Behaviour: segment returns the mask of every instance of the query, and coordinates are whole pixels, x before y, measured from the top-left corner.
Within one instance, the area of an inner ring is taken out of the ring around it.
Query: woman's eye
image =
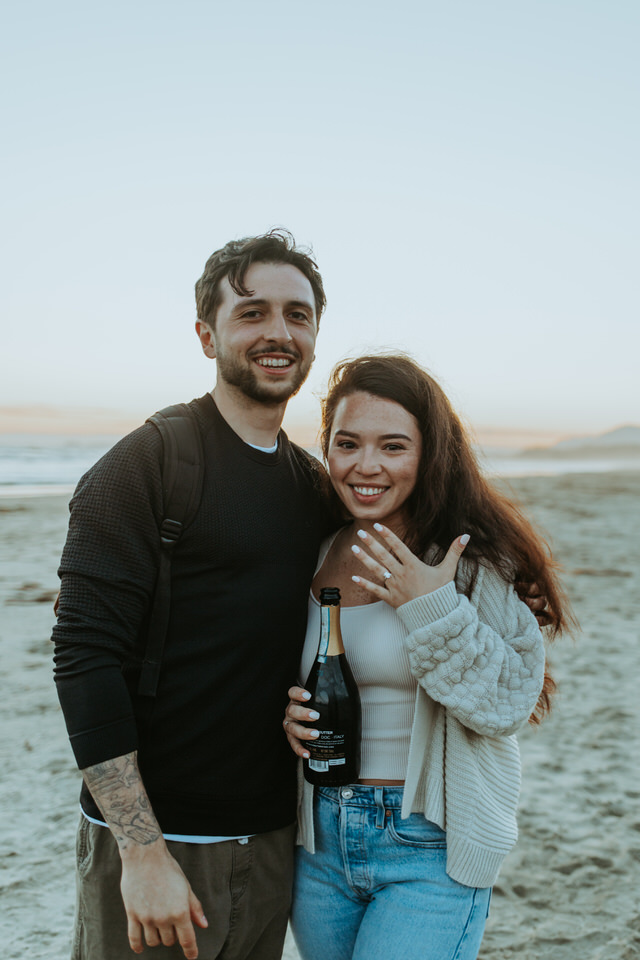
[[[341,449],[347,450],[351,450],[355,448],[355,444],[352,441],[344,440],[336,443],[336,446]]]
[[[397,451],[403,451],[405,448],[400,444],[388,444],[384,449],[388,451],[394,452]]]

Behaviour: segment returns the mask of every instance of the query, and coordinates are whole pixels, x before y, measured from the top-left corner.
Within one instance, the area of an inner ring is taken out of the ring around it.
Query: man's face
[[[298,391],[308,374],[313,358],[317,329],[315,302],[310,282],[297,268],[289,264],[259,263],[252,264],[245,274],[243,287],[252,292],[247,298],[237,294],[225,277],[220,286],[222,300],[218,309],[213,330],[200,322],[197,327],[206,356],[216,357],[218,379],[239,390],[248,398],[269,405],[277,405],[285,402]]]

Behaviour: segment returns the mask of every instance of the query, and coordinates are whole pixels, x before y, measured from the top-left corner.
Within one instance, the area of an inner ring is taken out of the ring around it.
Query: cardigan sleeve
[[[482,735],[505,736],[512,734],[532,713],[543,685],[545,657],[543,639],[535,617],[509,584],[494,570],[481,565],[471,599],[457,592],[453,582],[429,594],[415,599],[399,607],[397,611],[409,632],[406,640],[412,672],[429,697],[440,703],[465,726]]]

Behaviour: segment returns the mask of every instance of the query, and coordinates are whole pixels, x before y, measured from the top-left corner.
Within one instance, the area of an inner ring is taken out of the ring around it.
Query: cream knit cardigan
[[[453,879],[472,888],[493,886],[503,860],[517,839],[516,813],[520,784],[520,757],[514,730],[527,721],[535,706],[543,683],[545,657],[543,640],[535,616],[494,569],[481,565],[470,599],[460,593],[471,574],[463,558],[458,569],[458,588],[453,582],[396,609],[407,630],[406,644],[413,673],[418,684],[402,811],[403,818],[417,811],[447,832],[447,874]],[[299,842],[315,853],[313,830],[313,788],[300,775]]]

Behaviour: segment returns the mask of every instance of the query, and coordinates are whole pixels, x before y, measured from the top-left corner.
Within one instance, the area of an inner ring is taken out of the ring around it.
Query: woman
[[[515,730],[529,719],[537,723],[548,709],[554,683],[545,671],[544,643],[535,617],[514,591],[515,582],[537,583],[547,600],[546,621],[555,635],[571,621],[545,546],[516,508],[481,476],[467,437],[441,388],[415,362],[404,356],[368,357],[342,363],[334,371],[323,407],[322,446],[333,487],[352,520],[323,545],[310,597],[308,629],[300,675],[307,677],[316,652],[319,629],[319,592],[323,586],[340,587],[344,646],[360,690],[363,712],[361,780],[347,788],[303,788],[292,925],[302,960],[471,960],[477,956],[488,911],[492,884],[517,832],[515,817],[520,771]],[[308,756],[304,742],[318,735],[310,728],[319,715],[304,706],[307,693],[298,687],[292,689],[284,728],[297,755]]]

